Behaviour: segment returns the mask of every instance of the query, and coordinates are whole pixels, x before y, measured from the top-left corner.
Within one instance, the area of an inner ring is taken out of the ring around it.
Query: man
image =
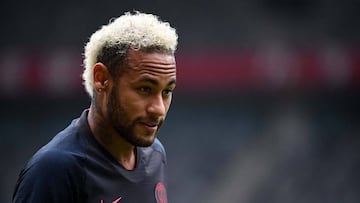
[[[65,129],[59,133],[46,145],[36,152],[21,172],[13,196],[13,202],[20,203],[24,202],[39,203],[118,203],[167,203],[165,171],[166,157],[164,149],[156,135],[165,118],[170,105],[176,81],[176,66],[174,54],[177,44],[177,35],[175,29],[165,22],[161,21],[154,15],[137,12],[135,13],[126,13],[103,27],[94,33],[85,47],[84,58],[84,71],[83,76],[85,88],[91,98],[90,108],[86,110]]]

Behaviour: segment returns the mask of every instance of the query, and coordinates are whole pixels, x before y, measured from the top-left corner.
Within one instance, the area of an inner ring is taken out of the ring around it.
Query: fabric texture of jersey
[[[19,178],[13,196],[13,203],[101,203],[162,203],[167,202],[165,173],[166,157],[164,148],[158,139],[149,147],[137,147],[137,161],[135,170],[127,170],[108,152],[97,142],[93,136],[87,121],[88,110],[86,110],[65,129],[56,135],[50,142],[35,153],[20,173]]]

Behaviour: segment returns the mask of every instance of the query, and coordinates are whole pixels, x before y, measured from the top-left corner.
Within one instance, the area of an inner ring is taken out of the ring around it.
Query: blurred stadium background
[[[353,0],[336,1],[332,0],[234,0],[212,1],[198,0],[184,1],[107,1],[16,1],[2,0],[1,4],[0,20],[2,25],[0,43],[0,128],[1,132],[0,153],[1,162],[0,173],[0,202],[9,202],[19,171],[29,157],[90,104],[81,84],[82,47],[92,32],[111,18],[130,10],[138,10],[157,14],[177,28],[180,37],[177,55],[178,69],[178,85],[167,121],[159,135],[167,150],[169,169],[169,202],[176,203],[193,202],[216,203],[222,202],[231,203],[279,203],[360,202],[360,127],[359,123],[360,81],[360,2]]]

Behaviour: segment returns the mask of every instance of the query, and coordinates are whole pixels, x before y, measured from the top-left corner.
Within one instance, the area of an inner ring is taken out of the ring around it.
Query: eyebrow
[[[156,86],[160,85],[158,84],[160,83],[156,80],[152,78],[148,77],[144,77],[140,79],[139,78],[138,82],[145,82],[150,83]],[[168,86],[175,85],[176,83],[176,79],[172,79],[167,85]]]

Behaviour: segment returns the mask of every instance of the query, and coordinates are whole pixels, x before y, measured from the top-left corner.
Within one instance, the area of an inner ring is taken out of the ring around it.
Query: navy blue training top
[[[86,110],[65,129],[59,133],[47,144],[35,153],[20,173],[13,196],[13,203],[106,203],[167,203],[165,173],[166,157],[164,149],[158,138],[150,147],[137,147],[137,161],[135,170],[127,170],[108,152],[96,141],[91,131],[87,121],[87,116],[88,110]]]

